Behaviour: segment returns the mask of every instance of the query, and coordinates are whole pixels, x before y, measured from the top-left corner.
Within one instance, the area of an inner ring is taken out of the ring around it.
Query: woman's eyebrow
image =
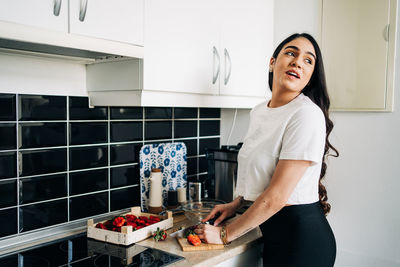
[[[295,50],[297,51],[301,50],[296,46],[288,46],[284,48],[285,50],[290,48]],[[314,57],[314,60],[316,60],[316,57],[312,52],[308,51],[306,53]]]

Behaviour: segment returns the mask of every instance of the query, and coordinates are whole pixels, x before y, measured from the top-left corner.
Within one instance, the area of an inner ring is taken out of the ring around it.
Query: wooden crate
[[[132,214],[138,217],[141,216],[145,216],[149,217],[151,215],[158,217],[162,220],[157,223],[150,225],[135,231],[133,231],[132,226],[121,226],[121,232],[117,232],[98,228],[97,229],[93,219],[89,219],[87,225],[87,237],[106,242],[114,244],[123,245],[127,246],[145,239],[151,236],[158,228],[163,229],[168,229],[173,227],[173,221],[172,212],[167,212],[167,215],[163,216],[158,215],[149,213],[142,213],[139,207],[132,207],[131,212],[123,214],[122,215]],[[103,220],[102,223],[103,223],[107,220]]]

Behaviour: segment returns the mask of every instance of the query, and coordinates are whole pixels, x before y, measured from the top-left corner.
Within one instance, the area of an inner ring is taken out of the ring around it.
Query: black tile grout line
[[[19,150],[19,134],[20,136],[19,130],[19,126],[18,122],[19,118],[19,100],[18,102],[19,97],[17,93],[16,95],[15,99],[16,103],[15,102],[16,111],[16,157],[17,181],[17,233],[15,234],[20,234],[20,222],[21,224],[20,215],[20,205],[19,207],[20,201],[20,181],[19,176],[20,178],[20,167],[22,167],[21,162],[21,156]]]
[[[12,208],[19,208],[28,206],[33,205],[41,204],[65,199],[67,200],[80,197],[102,193],[114,191],[123,190],[123,189],[139,187],[141,185],[137,184],[133,184],[131,185],[123,186],[112,188],[94,191],[83,193],[72,195],[48,199],[37,201],[21,204],[14,206],[10,206],[2,208],[0,208],[0,212],[2,210],[6,210]]]
[[[108,143],[107,147],[108,151],[108,159],[107,174],[108,172],[107,180],[107,184],[108,192],[107,196],[108,200],[108,213],[112,212],[111,211],[111,195],[110,191],[111,185],[111,179],[110,175],[111,171],[110,167],[111,165],[111,161],[110,157],[111,155],[110,148],[111,150],[110,139],[110,115],[111,111],[110,107],[107,107],[107,113],[108,111],[107,117],[108,115],[107,130],[107,139]]]
[[[68,95],[66,98],[66,110],[67,126],[66,124],[67,130],[66,136],[67,146],[67,171],[67,197],[67,222],[70,222],[70,164],[69,160],[70,150],[69,144],[70,146],[70,132],[69,113],[69,104],[70,98]]]
[[[68,123],[66,122],[73,123],[107,123],[109,120],[112,124],[114,122],[140,122],[144,121],[148,122],[159,121],[171,121],[174,119],[172,118],[166,119],[162,118],[158,119],[144,119],[146,118],[140,119],[111,119],[107,120],[103,120],[105,119],[99,120],[76,120],[72,119],[64,120],[18,120],[19,123],[25,124],[32,123]],[[196,120],[205,121],[219,121],[223,118],[202,118],[198,117],[200,118],[177,118],[173,120],[180,121],[198,121]],[[17,122],[17,121],[0,121],[0,125],[3,124],[13,124]]]

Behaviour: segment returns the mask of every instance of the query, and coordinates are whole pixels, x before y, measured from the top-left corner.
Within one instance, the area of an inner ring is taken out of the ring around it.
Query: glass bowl
[[[183,204],[181,208],[185,211],[185,216],[190,220],[197,223],[201,221],[202,219],[206,218],[209,213],[211,212],[215,205],[222,204],[226,203],[225,202],[221,200],[213,200],[209,199],[211,200],[194,201]]]

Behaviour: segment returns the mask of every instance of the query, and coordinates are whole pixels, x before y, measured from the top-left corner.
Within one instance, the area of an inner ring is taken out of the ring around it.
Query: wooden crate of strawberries
[[[167,212],[167,215],[163,216],[149,213],[142,213],[139,207],[132,207],[131,212],[117,216],[110,220],[101,221],[95,224],[92,218],[88,220],[87,229],[87,237],[106,242],[121,245],[130,245],[145,239],[153,235],[157,228],[164,229],[172,228],[173,222],[172,212]]]

